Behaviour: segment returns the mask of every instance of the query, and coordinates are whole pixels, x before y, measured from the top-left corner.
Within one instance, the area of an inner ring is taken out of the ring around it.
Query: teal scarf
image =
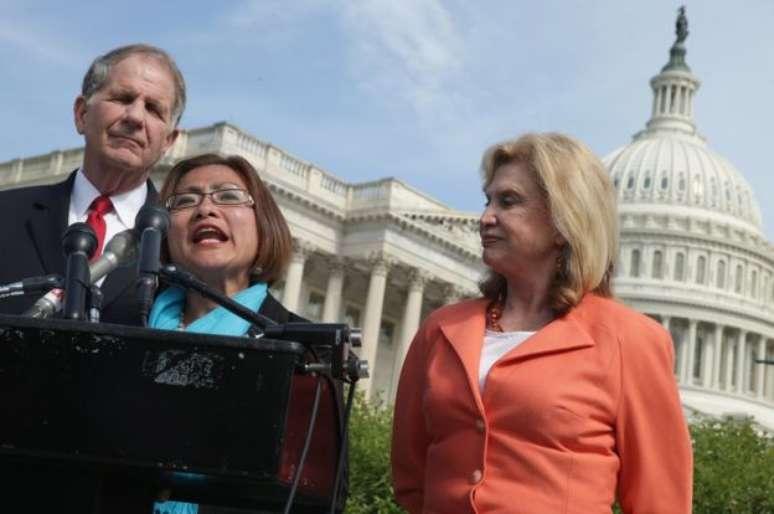
[[[182,314],[185,303],[185,291],[177,287],[170,287],[161,293],[154,302],[149,318],[148,327],[169,330],[176,330],[180,328]],[[185,330],[190,332],[238,336],[246,335],[251,323],[234,314],[222,307],[218,307],[208,313],[187,326]],[[233,300],[255,313],[260,308],[267,294],[267,283],[258,283],[233,295]]]

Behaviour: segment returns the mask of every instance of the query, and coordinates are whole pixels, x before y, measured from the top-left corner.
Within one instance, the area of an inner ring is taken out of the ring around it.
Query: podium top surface
[[[206,334],[183,331],[172,331],[105,323],[95,323],[58,319],[39,320],[21,316],[0,314],[0,340],[8,330],[21,329],[38,330],[49,334],[58,333],[67,334],[92,335],[97,338],[138,340],[152,344],[161,342],[174,345],[180,344],[198,347],[217,347],[262,352],[304,354],[306,348],[301,343],[264,338],[253,338]]]

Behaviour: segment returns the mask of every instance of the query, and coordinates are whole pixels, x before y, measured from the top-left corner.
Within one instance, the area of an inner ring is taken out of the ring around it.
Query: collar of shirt
[[[125,229],[133,227],[136,216],[140,209],[145,203],[147,196],[147,183],[143,183],[140,187],[125,193],[110,196],[114,209],[113,213],[119,226],[110,226],[112,216],[106,216],[106,222],[108,226],[108,233],[118,233],[118,228]],[[85,221],[89,207],[93,201],[100,193],[84,174],[82,169],[78,169],[71,194],[68,225],[78,221]]]

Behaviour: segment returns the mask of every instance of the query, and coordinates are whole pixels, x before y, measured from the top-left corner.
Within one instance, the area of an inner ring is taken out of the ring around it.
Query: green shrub
[[[722,420],[699,418],[690,427],[694,451],[694,491],[693,514],[757,514],[774,513],[774,438],[757,433],[750,420]],[[391,484],[389,459],[392,418],[391,410],[381,402],[367,402],[359,395],[353,409],[350,422],[350,492],[346,514],[390,514],[405,512],[395,503]],[[622,512],[615,506],[615,513]]]
[[[405,512],[395,503],[390,476],[390,450],[392,419],[392,411],[381,402],[366,402],[362,395],[358,395],[351,413],[349,433],[350,455],[349,479],[350,493],[346,510],[346,514],[391,514]]]
[[[720,421],[706,418],[699,420],[691,425],[694,454],[694,514],[751,514],[774,513],[774,439],[758,434],[749,419]]]

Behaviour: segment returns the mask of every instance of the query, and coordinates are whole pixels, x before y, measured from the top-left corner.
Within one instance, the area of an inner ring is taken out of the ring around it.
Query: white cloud
[[[439,103],[444,103],[444,88],[462,69],[461,55],[462,41],[450,12],[438,0],[366,0],[358,2],[340,2],[344,25],[353,40],[352,52],[354,72],[359,76],[361,84],[379,94],[390,96],[395,95],[408,102],[420,115],[435,110]]]

